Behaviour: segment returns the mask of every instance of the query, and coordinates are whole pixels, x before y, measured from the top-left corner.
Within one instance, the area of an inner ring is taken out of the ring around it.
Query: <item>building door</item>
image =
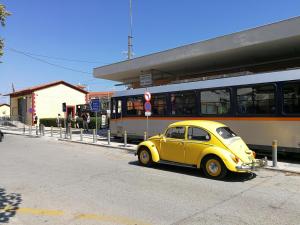
[[[67,106],[67,114],[66,118],[68,118],[68,117],[71,113],[72,118],[74,118],[75,114],[75,106]]]
[[[23,123],[26,123],[27,106],[27,104],[26,97],[21,97],[23,98],[19,98],[18,101],[18,118],[15,119]]]

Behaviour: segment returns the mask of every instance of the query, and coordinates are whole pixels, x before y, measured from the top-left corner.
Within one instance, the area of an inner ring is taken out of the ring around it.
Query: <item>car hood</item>
[[[226,139],[223,141],[226,147],[241,160],[245,163],[249,163],[253,161],[254,159],[252,152],[248,147],[244,141],[239,137],[231,137],[233,138]]]

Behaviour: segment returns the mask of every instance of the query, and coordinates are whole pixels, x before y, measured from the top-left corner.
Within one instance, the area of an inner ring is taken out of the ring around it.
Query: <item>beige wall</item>
[[[66,102],[67,106],[75,106],[81,104],[85,104],[85,100],[86,94],[69,87],[62,84],[61,84],[54,86],[34,92],[35,96],[35,112],[37,115],[39,119],[44,118],[56,118],[58,114],[64,115],[62,111],[62,102]]]
[[[18,99],[21,98],[26,98],[27,103],[26,116],[26,124],[30,125],[32,122],[32,117],[31,113],[28,112],[29,108],[33,107],[32,106],[32,98],[31,94],[22,96],[15,97],[11,97],[10,103],[11,107],[10,106],[11,112],[10,111],[11,119],[15,120],[19,120],[18,115]]]
[[[0,117],[10,117],[10,107],[6,105],[2,105],[1,107],[0,105]]]

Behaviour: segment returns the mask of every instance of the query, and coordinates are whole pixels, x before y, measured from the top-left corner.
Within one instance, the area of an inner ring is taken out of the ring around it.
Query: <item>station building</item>
[[[171,123],[183,120],[201,119],[218,121],[229,126],[241,136],[251,148],[270,151],[272,140],[278,140],[280,151],[300,153],[300,16],[289,19],[187,45],[95,68],[93,71],[94,77],[116,81],[127,86],[127,90],[116,92],[112,99],[111,134],[122,138],[126,130],[128,137],[143,138],[145,131],[151,136],[162,132]],[[143,95],[146,90],[152,93],[151,106],[151,117],[146,117],[144,105],[145,101]]]
[[[10,103],[11,109],[10,113],[11,119],[20,121],[28,125],[32,125],[34,120],[35,115],[37,115],[38,119],[47,118],[57,118],[58,114],[64,115],[62,107],[62,103],[66,102],[67,108],[67,114],[72,114],[72,116],[75,116],[76,110],[76,105],[82,104],[86,104],[87,100],[87,96],[88,92],[81,87],[75,86],[64,81],[58,81],[49,83],[27,88],[22,90],[17,91],[9,94],[10,98]]]

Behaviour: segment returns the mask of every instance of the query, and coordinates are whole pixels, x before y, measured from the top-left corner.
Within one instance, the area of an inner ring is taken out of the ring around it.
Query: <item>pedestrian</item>
[[[89,131],[89,124],[91,120],[90,118],[90,114],[88,112],[87,114],[87,131]]]
[[[61,126],[61,121],[62,123],[61,116],[59,113],[56,120],[57,126],[58,127],[60,128]]]
[[[67,134],[70,134],[70,130],[72,123],[72,114],[70,113],[67,118],[67,132],[66,130]]]
[[[75,128],[79,128],[79,117],[77,113],[75,116]]]
[[[88,127],[87,118],[88,118],[86,112],[84,112],[82,113],[83,127],[84,131],[87,132],[88,131]]]
[[[34,125],[36,126],[38,123],[38,117],[35,113],[34,115]]]

